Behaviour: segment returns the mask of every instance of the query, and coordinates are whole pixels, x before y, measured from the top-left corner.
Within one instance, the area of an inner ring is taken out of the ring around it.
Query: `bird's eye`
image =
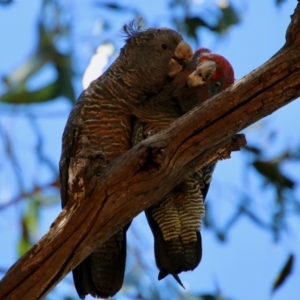
[[[165,50],[169,48],[168,47],[167,44],[163,43],[162,45],[161,43],[161,47]]]
[[[202,77],[202,73],[199,73],[198,75],[201,79]]]
[[[221,83],[219,82],[215,82],[214,84],[216,88],[220,88],[221,87]]]

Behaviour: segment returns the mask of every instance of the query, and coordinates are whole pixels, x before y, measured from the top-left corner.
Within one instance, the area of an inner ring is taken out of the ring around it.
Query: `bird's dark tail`
[[[78,294],[81,299],[85,299],[86,295],[90,294],[94,297],[106,298],[114,296],[121,288],[123,283],[126,260],[126,232],[130,224],[129,224],[98,247],[80,264],[73,270],[73,276],[76,289]]]
[[[190,271],[196,268],[199,264],[201,260],[202,256],[202,244],[201,235],[199,231],[196,234],[197,240],[193,242],[184,243],[180,237],[165,242],[162,232],[160,228],[152,216],[151,208],[146,211],[147,219],[153,234],[154,238],[155,254],[156,264],[160,272],[158,277],[159,281],[168,275],[172,275],[179,284],[184,287],[178,275],[180,273],[184,271]]]
[[[169,193],[158,203],[152,206],[145,211],[147,219],[154,237],[155,249],[155,257],[157,266],[160,271],[158,279],[162,279],[170,273],[182,287],[182,283],[177,275],[182,272],[194,270],[200,263],[202,256],[202,239],[200,231],[201,227],[201,220],[205,212],[204,201],[206,197],[215,165],[211,164],[202,168],[184,180]]]

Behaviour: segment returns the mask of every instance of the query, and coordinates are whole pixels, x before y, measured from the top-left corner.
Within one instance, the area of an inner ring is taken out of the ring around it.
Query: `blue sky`
[[[248,219],[242,218],[231,231],[225,244],[220,244],[211,232],[204,228],[203,237],[204,255],[200,266],[193,272],[182,274],[182,280],[187,289],[196,292],[213,292],[219,287],[223,295],[237,300],[270,299],[277,300],[300,299],[300,263],[297,259],[293,274],[282,288],[271,297],[270,290],[274,277],[282,266],[290,252],[296,253],[296,258],[300,258],[300,236],[299,232],[300,220],[292,216],[287,220],[290,226],[279,244],[274,243],[270,234],[253,225]],[[296,5],[295,1],[287,0],[280,8],[276,8],[273,0],[259,1],[234,1],[241,10],[243,18],[241,24],[232,28],[228,34],[220,40],[205,31],[201,34],[202,45],[225,56],[234,66],[236,80],[241,78],[265,62],[283,46],[286,29],[290,21],[290,17]],[[8,74],[24,61],[32,52],[37,41],[36,28],[36,18],[39,13],[40,1],[19,1],[8,7],[0,7],[0,75]],[[254,197],[259,210],[263,215],[268,208],[268,204],[272,196],[272,191],[266,189],[262,192],[260,178],[250,170],[245,176],[244,157],[239,153],[234,153],[231,159],[218,163],[208,197],[208,202],[214,204],[214,214],[222,224],[234,209],[237,202],[237,190]],[[287,147],[293,148],[300,145],[299,138],[298,121],[300,108],[300,104],[297,100],[244,131],[250,144],[258,143],[264,147],[267,156],[275,155]],[[41,118],[37,120],[42,131],[46,133],[44,149],[54,162],[58,163],[61,145],[61,136],[71,105],[65,100],[58,100],[53,104],[42,104],[32,108],[34,112],[45,113],[50,111],[61,112],[58,118]],[[0,114],[0,124],[19,137],[14,146],[22,150],[19,154],[22,159],[29,162],[24,167],[24,171],[28,172],[28,178],[36,178],[37,163],[31,156],[36,141],[25,118],[19,113],[19,117],[12,117],[10,111],[4,109]],[[11,207],[0,215],[0,244],[5,246],[0,249],[0,269],[6,269],[16,260],[16,244],[20,228],[16,220],[20,213],[20,207]],[[67,1],[73,16],[77,18],[75,33],[82,37],[92,35],[97,14],[92,8],[92,2]],[[133,228],[128,238],[134,240],[134,232],[145,238],[147,265],[154,265],[151,234],[142,215],[134,220]],[[137,4],[145,14],[150,23],[157,23],[166,13],[167,6],[157,0],[152,2],[148,1],[130,1]],[[12,176],[7,165],[3,164],[0,174],[0,201],[5,201],[12,195],[16,185],[9,180]],[[45,233],[60,210],[60,205],[46,207],[42,212],[39,236]],[[83,71],[93,53],[93,48],[88,46],[88,37],[76,46],[76,54],[81,59],[79,72]],[[284,166],[286,172],[299,183],[299,163],[296,165],[288,164]],[[268,128],[273,128],[277,134],[276,143],[270,145],[265,136]],[[120,16],[111,15],[115,18],[115,32],[119,30],[124,21]],[[46,170],[40,169],[39,176],[44,179],[48,176]],[[70,283],[58,285],[61,290],[69,289]],[[164,17],[159,26],[170,26]],[[45,70],[44,78],[51,76],[51,70]],[[158,272],[152,267],[150,274],[156,277]],[[56,299],[60,291],[56,291],[49,299]],[[78,94],[82,89],[79,82],[76,87]],[[263,124],[266,128],[263,132],[257,129]],[[214,1],[203,1],[205,6]],[[297,187],[296,194],[299,199],[300,193]],[[116,43],[116,47],[121,47],[123,43]],[[0,95],[3,90],[0,84]]]

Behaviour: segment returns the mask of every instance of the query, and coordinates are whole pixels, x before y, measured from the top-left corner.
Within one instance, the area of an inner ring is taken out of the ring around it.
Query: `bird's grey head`
[[[127,63],[127,67],[131,72],[135,72],[139,78],[143,78],[144,82],[142,84],[148,85],[148,89],[145,85],[144,87],[147,91],[156,93],[166,84],[169,78],[174,78],[178,73],[182,71],[185,66],[192,58],[193,53],[191,47],[184,41],[179,33],[169,28],[150,28],[145,30],[141,30],[141,25],[133,21],[128,24],[124,25],[122,31],[124,38],[125,36],[126,44],[122,49],[120,55],[124,58]]]

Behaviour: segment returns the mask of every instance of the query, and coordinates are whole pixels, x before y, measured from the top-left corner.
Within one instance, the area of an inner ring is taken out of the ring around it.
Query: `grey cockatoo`
[[[168,82],[178,74],[192,57],[192,51],[190,47],[176,31],[167,28],[149,29],[141,31],[132,23],[123,27],[123,31],[126,36],[126,42],[118,57],[102,76],[92,82],[87,89],[83,91],[73,108],[68,119],[63,135],[62,144],[62,152],[60,162],[60,177],[62,206],[65,207],[69,201],[72,201],[72,193],[81,179],[74,176],[69,160],[93,152],[98,154],[97,170],[100,170],[121,154],[132,148],[133,119],[132,110],[139,105],[146,101],[149,96],[160,92]],[[124,274],[126,255],[126,232],[129,224],[96,248],[86,259],[73,270],[74,283],[80,298],[84,299],[87,294],[97,297],[106,298],[117,293],[122,286]]]
[[[178,276],[179,272],[192,270],[197,267],[201,260],[202,255],[201,220],[205,213],[204,202],[215,165],[208,165],[192,175],[187,177],[158,203],[150,207],[145,212],[154,237],[156,264],[160,271],[158,278],[161,279],[170,274],[182,285]],[[135,144],[164,128],[183,114],[226,88],[234,82],[234,73],[231,65],[225,58],[217,54],[212,53],[207,49],[201,48],[195,52],[192,60],[187,66],[184,71],[177,75],[173,81],[165,87],[163,91],[138,107],[134,111],[136,118],[133,140]]]

